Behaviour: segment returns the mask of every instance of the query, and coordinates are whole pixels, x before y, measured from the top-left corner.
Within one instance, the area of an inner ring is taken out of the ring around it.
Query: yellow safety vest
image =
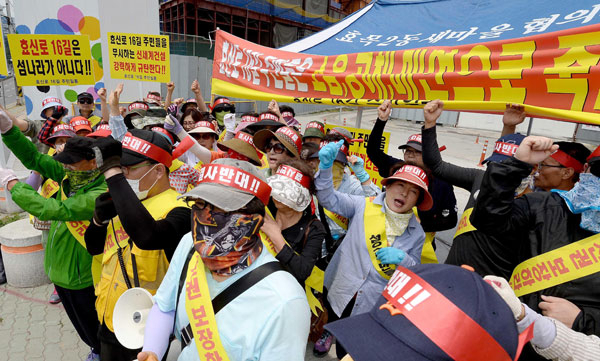
[[[421,257],[421,263],[426,264],[439,263],[433,247],[433,242],[435,238],[436,232],[425,232],[426,238],[423,247]],[[418,215],[417,208],[413,206],[413,212],[419,221],[420,222]]]
[[[90,123],[90,125],[92,128],[98,124],[102,119],[101,117],[94,115],[93,115],[89,117],[88,120]]]
[[[104,323],[113,332],[113,325],[112,321],[114,307],[118,299],[127,288],[119,263],[117,251],[120,246],[122,250],[123,259],[129,278],[133,284],[134,273],[131,263],[131,254],[135,255],[140,286],[154,295],[166,273],[169,263],[163,250],[141,250],[134,244],[130,249],[129,242],[129,237],[125,231],[118,217],[115,217],[108,226],[102,261],[102,272],[100,281],[96,288],[97,301],[95,305],[100,323]],[[179,195],[173,188],[156,195],[141,202],[155,220],[164,219],[171,210],[177,207],[188,207],[183,200],[176,200]],[[115,233],[118,241],[115,241]]]
[[[454,239],[460,235],[461,235],[468,232],[476,231],[476,228],[471,224],[470,220],[470,216],[473,210],[473,208],[469,208],[464,211],[458,225],[456,232],[454,236]]]

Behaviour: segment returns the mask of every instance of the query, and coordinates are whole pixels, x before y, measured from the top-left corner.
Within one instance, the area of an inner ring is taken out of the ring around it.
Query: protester
[[[219,149],[226,153],[226,157],[236,159],[247,161],[258,167],[262,166],[262,160],[261,162],[262,154],[255,148],[252,135],[249,134],[243,131],[238,131],[233,139],[218,142]]]
[[[316,121],[310,121],[306,126],[305,131],[301,140],[305,143],[314,143],[319,145],[325,136],[325,126],[322,122]]]
[[[475,360],[516,360],[528,338],[521,340],[510,311],[501,297],[476,274],[456,266],[433,264],[425,264],[407,268],[399,267],[368,313],[361,314],[325,325],[350,352],[342,361],[386,361],[398,359],[416,361]]]
[[[457,166],[442,160],[436,138],[436,122],[443,110],[443,101],[435,100],[428,103],[424,108],[425,123],[422,129],[423,155],[423,160],[434,176],[451,184],[469,191],[470,195],[466,205],[447,258],[446,263],[460,266],[466,264],[474,268],[475,272],[483,276],[490,274],[496,275],[506,278],[510,277],[516,259],[514,250],[494,234],[485,234],[477,230],[471,223],[469,218],[475,204],[480,195],[481,182],[485,172],[479,168],[468,168]],[[495,162],[500,162],[512,156],[525,136],[518,134],[505,134],[496,141],[492,155],[486,159],[483,163],[488,165]],[[511,127],[523,118],[522,110],[509,104],[503,118],[504,127]],[[521,182],[525,188],[529,185],[530,180],[527,175]]]
[[[531,344],[537,353],[547,359],[561,361],[573,361],[596,360],[600,359],[600,338],[595,335],[587,335],[583,333],[574,331],[555,319],[541,315],[524,304],[518,299],[508,283],[504,278],[493,276],[483,277],[503,299],[511,310],[517,325],[518,331],[522,332],[533,324],[534,328],[533,338],[531,340]]]
[[[471,218],[472,224],[480,231],[497,237],[516,255],[510,266],[519,277],[512,280],[515,290],[519,290],[524,304],[536,312],[542,311],[544,315],[557,319],[573,330],[589,334],[600,335],[600,301],[595,291],[600,285],[600,275],[596,273],[590,274],[583,269],[573,278],[561,276],[569,269],[555,263],[561,256],[568,257],[569,250],[559,251],[565,247],[578,248],[579,241],[589,239],[600,232],[600,199],[597,195],[600,191],[599,163],[595,158],[600,155],[600,147],[590,156],[578,183],[571,191],[540,192],[530,193],[514,199],[514,191],[536,165],[558,149],[550,138],[531,136],[522,141],[514,156],[501,162],[491,162],[488,166],[482,181],[480,193]],[[548,268],[538,269],[540,276],[535,289],[528,288],[532,278],[520,264],[527,260],[532,264],[549,264]],[[546,283],[547,277],[542,278],[547,272],[553,283]],[[577,257],[572,262],[581,262]],[[498,247],[495,243],[490,251]],[[556,250],[551,256],[547,253]]]
[[[198,81],[194,80],[191,85],[190,89],[194,94],[194,98],[189,99],[181,104],[179,109],[175,115],[179,116],[184,113],[188,108],[193,109],[197,109],[203,112],[208,112],[208,109],[204,101],[200,87]],[[171,82],[167,84],[167,94],[164,106],[167,110],[171,105],[172,95],[175,89],[175,84]]]
[[[538,164],[534,179],[535,179],[534,186],[542,190],[547,191],[554,189],[567,190],[571,190],[579,179],[579,175],[582,171],[587,158],[591,152],[582,144],[574,142],[555,142],[554,144],[559,146],[559,150]]]
[[[143,100],[150,105],[160,107],[162,107],[162,101],[160,93],[156,91],[149,91],[146,96]]]
[[[215,125],[211,122],[206,121],[202,120],[203,121],[196,122],[194,128],[187,133],[194,138],[200,145],[209,150],[213,151],[216,149],[216,145],[218,138],[219,134],[217,133]]]
[[[77,107],[74,115],[65,117],[64,121],[67,123],[71,122],[72,118],[79,116],[83,117],[89,120],[91,128],[95,126],[102,120],[102,113],[98,112],[94,104],[94,99],[93,95],[87,92],[83,92],[78,94],[77,98],[76,107]]]
[[[112,132],[109,125],[107,124],[99,124],[94,132],[86,135],[88,136],[86,137],[98,139],[96,138],[102,138],[106,137],[111,136]]]
[[[279,128],[285,126],[285,124],[279,121],[279,117],[275,114],[269,111],[259,114],[259,121],[246,125],[245,131],[253,135],[259,131],[264,129],[268,130],[275,131]]]
[[[285,161],[294,158],[299,158],[299,155],[302,149],[302,143],[301,136],[296,131],[289,127],[283,126],[274,131],[267,129],[259,130],[254,136],[254,143],[256,147],[267,155],[268,166],[265,170],[265,175],[268,177],[276,172],[279,162]]]
[[[421,262],[421,256],[425,235],[412,209],[416,206],[420,209],[427,210],[431,208],[433,201],[427,189],[427,176],[423,170],[415,166],[406,165],[381,183],[386,186],[386,191],[376,197],[367,198],[345,194],[333,189],[332,166],[337,155],[344,142],[326,144],[319,152],[319,170],[315,179],[318,200],[327,209],[349,219],[348,232],[335,253],[325,273],[325,287],[328,291],[327,298],[333,311],[329,320],[335,320],[334,316],[342,318],[366,312],[371,308],[395,269],[396,265],[413,266]],[[343,347],[335,347],[339,359],[345,355]]]
[[[211,114],[214,116],[218,124],[219,133],[224,130],[224,119],[225,115],[231,113],[235,114],[235,106],[227,97],[216,97],[212,106]]]
[[[243,130],[248,133],[250,132],[245,128],[249,125],[253,123],[257,123],[259,120],[259,114],[254,112],[249,112],[247,113],[242,114],[241,118],[241,122],[238,124],[234,130],[234,135],[238,133],[239,131]]]
[[[289,106],[285,105],[279,105],[276,100],[272,100],[268,106],[268,111],[277,116],[279,121],[283,124],[293,128],[299,130],[300,123],[295,119],[295,112],[293,108]]]
[[[287,272],[278,272],[282,267],[261,243],[259,231],[271,190],[258,170],[247,162],[231,159],[219,159],[204,167],[202,183],[185,195],[192,203],[192,232],[184,236],[174,255],[168,271],[154,298],[155,303],[148,317],[143,352],[138,355],[138,360],[160,360],[166,352],[171,332],[175,329],[175,336],[182,341],[182,352],[178,360],[222,359],[225,353],[231,361],[254,360],[282,360],[299,361],[304,359],[310,320],[310,311],[304,292],[295,279]],[[216,298],[211,304],[211,296],[217,295],[227,306],[214,309]],[[249,274],[256,278],[242,286],[237,280]],[[199,342],[201,333],[210,338],[212,342]],[[192,311],[199,307],[205,309],[202,314]],[[248,182],[233,182],[243,176]],[[215,175],[229,173],[232,177],[220,177]],[[242,294],[235,294],[241,288]]]
[[[69,318],[83,342],[92,348],[87,360],[97,360],[100,352],[100,345],[97,338],[98,320],[93,316],[95,299],[92,275],[92,258],[85,249],[85,244],[79,232],[87,225],[83,221],[92,218],[95,198],[106,190],[106,182],[97,167],[93,147],[94,143],[92,139],[77,136],[68,139],[62,152],[53,157],[39,153],[35,147],[13,124],[12,120],[4,111],[0,111],[0,131],[5,144],[27,168],[39,172],[43,177],[52,179],[60,184],[59,196],[55,198],[45,198],[29,185],[19,182],[13,171],[8,169],[0,169],[0,177],[3,186],[10,191],[13,201],[24,210],[42,220],[51,220],[50,237],[45,249],[44,268],[50,280],[54,284]]]
[[[47,140],[53,131],[56,126],[61,123],[63,119],[68,113],[68,109],[60,105],[57,104],[47,109],[52,109],[52,113],[46,112],[51,114],[49,115],[44,114],[46,120],[45,121],[37,134],[37,138],[40,142],[49,146]],[[44,111],[41,112],[44,113]]]
[[[176,200],[179,194],[170,187],[168,170],[171,165],[171,146],[163,136],[155,132],[140,130],[131,130],[123,140],[123,145],[111,137],[99,139],[94,147],[103,157],[99,166],[107,181],[108,191],[97,198],[92,221],[85,234],[87,250],[92,255],[104,254],[103,259],[102,277],[96,287],[96,309],[100,326],[98,334],[101,342],[101,360],[132,360],[140,350],[130,350],[120,344],[113,332],[113,313],[115,304],[122,293],[131,287],[142,287],[154,295],[166,272],[171,258],[182,236],[190,231],[190,212],[185,202]],[[123,274],[122,269],[127,269],[127,275]]]
[[[89,120],[81,116],[72,117],[69,123],[73,128],[78,136],[82,136],[84,137],[91,133],[92,133],[92,129],[91,124]]]

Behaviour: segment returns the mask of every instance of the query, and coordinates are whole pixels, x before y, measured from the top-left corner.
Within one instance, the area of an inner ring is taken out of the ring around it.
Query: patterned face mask
[[[259,238],[258,232],[263,222],[263,217],[257,214],[249,215],[237,213],[227,213],[210,210],[210,205],[202,209],[192,206],[192,233],[194,241],[194,246],[206,266],[215,273],[221,275],[232,275],[238,273],[251,265],[262,251],[262,243]]]
[[[269,185],[272,189],[271,193],[271,197],[277,201],[298,212],[302,212],[307,208],[311,201],[312,197],[309,190],[297,182],[290,178],[278,174],[268,178],[267,181]]]
[[[74,193],[85,186],[95,181],[100,174],[100,170],[96,168],[97,169],[82,171],[65,169],[66,174],[69,181],[70,189],[71,193]]]
[[[581,173],[580,179],[570,191],[552,190],[560,195],[564,199],[572,213],[582,215],[581,220],[580,227],[589,231],[596,233],[600,233],[600,197],[597,196],[600,191],[600,178],[590,173]]]

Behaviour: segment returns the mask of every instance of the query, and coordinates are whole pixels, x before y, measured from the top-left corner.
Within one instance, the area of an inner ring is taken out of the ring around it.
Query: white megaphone
[[[138,349],[143,346],[144,334],[147,317],[154,303],[152,296],[146,289],[135,287],[127,290],[120,296],[116,303],[113,314],[113,322],[114,332],[118,341],[124,346],[130,349]]]

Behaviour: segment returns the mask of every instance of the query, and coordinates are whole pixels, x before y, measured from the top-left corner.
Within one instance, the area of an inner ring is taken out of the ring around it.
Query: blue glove
[[[339,151],[344,143],[345,141],[341,140],[335,143],[331,142],[325,145],[318,153],[320,162],[318,167],[321,169],[328,169],[332,167],[335,160]]]
[[[369,174],[365,171],[364,166],[364,160],[360,157],[357,156],[356,159],[357,159],[355,163],[354,164],[350,163],[349,164],[354,173],[361,183],[365,182],[370,178]]]
[[[406,256],[406,254],[403,250],[392,247],[386,247],[377,251],[376,254],[377,259],[383,264],[400,264]]]
[[[169,114],[168,114],[165,120],[164,127],[167,130],[172,132],[177,135],[178,134],[183,130],[183,128],[177,119],[173,115]]]

